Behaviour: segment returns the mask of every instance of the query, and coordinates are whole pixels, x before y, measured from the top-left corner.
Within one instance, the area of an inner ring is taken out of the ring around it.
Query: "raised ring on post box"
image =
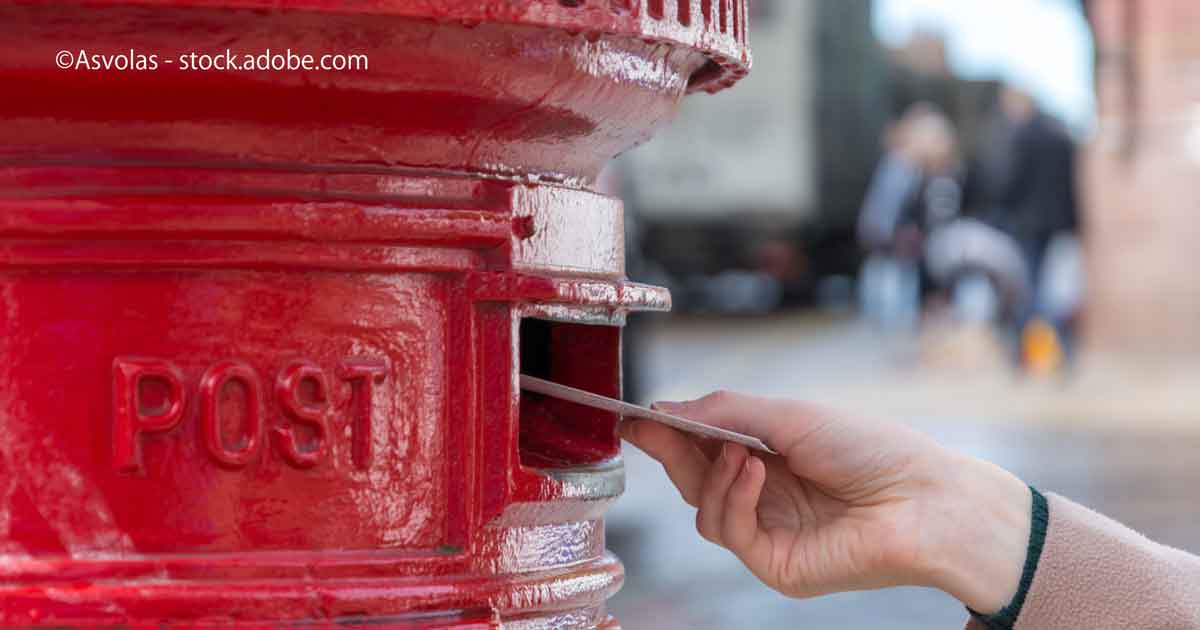
[[[144,474],[141,444],[141,435],[148,433],[161,433],[173,429],[181,422],[186,405],[186,394],[181,370],[171,362],[159,359],[140,357],[119,357],[113,360],[113,450],[114,466],[119,472]],[[149,401],[143,386],[154,380],[165,386],[165,392],[158,392],[163,400]]]
[[[201,402],[200,429],[202,433],[202,440],[210,456],[221,465],[231,468],[241,468],[248,464],[257,453],[260,445],[263,426],[260,398],[260,384],[257,374],[248,364],[236,361],[221,361],[211,366],[204,374],[200,382],[199,391]],[[222,395],[225,385],[233,382],[240,383],[244,389],[245,418],[243,442],[236,448],[231,450],[225,445],[222,421]]]

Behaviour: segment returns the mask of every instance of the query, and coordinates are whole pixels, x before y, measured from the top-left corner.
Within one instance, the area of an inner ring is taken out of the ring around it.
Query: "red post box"
[[[666,122],[687,92],[728,86],[747,69],[745,0],[94,0],[7,3],[0,7],[0,483],[0,626],[128,627],[341,625],[383,627],[615,628],[604,607],[624,575],[619,561],[604,551],[602,516],[624,485],[613,416],[520,394],[519,370],[611,395],[620,393],[619,329],[627,312],[668,308],[667,292],[624,280],[621,203],[591,189],[601,166]],[[290,67],[305,56],[343,68]]]

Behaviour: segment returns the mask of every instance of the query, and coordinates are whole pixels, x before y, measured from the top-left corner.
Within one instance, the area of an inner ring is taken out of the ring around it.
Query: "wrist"
[[[927,585],[943,590],[973,610],[983,614],[993,614],[1007,606],[1016,594],[1020,584],[1030,538],[1032,494],[1028,486],[1012,474],[989,462],[962,456],[950,456],[943,482],[931,500],[933,508],[931,531],[926,532],[921,571]]]

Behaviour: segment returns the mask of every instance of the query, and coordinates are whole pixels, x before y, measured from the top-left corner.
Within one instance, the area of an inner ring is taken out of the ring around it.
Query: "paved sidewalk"
[[[1140,431],[1149,428],[1200,432],[1200,359],[1189,362],[1122,359],[1085,352],[1070,376],[1042,380],[1020,375],[1008,364],[1003,346],[986,332],[937,328],[912,337],[882,334],[852,320],[807,315],[786,315],[763,319],[703,318],[659,319],[642,338],[646,399],[688,399],[721,388],[775,396],[799,397],[856,412],[924,422],[929,420],[1022,423]]]

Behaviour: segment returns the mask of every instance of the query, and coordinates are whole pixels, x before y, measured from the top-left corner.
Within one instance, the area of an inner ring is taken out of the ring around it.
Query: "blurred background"
[[[630,317],[625,349],[626,397],[635,402],[687,399],[721,388],[814,400],[854,413],[908,421],[951,445],[1007,466],[1033,484],[1083,502],[1169,544],[1200,553],[1200,280],[1197,276],[1200,184],[1200,2],[1185,0],[750,0],[754,71],[727,93],[689,98],[680,117],[651,142],[622,157],[606,175],[606,187],[627,199],[628,267],[632,279],[670,287],[676,300],[673,314]],[[627,582],[610,607],[627,628],[960,628],[966,613],[948,597],[922,588],[849,594],[806,601],[787,600],[758,585],[731,555],[704,542],[693,532],[693,511],[681,502],[656,463],[626,446],[627,490],[609,518],[609,545],[627,564]]]

